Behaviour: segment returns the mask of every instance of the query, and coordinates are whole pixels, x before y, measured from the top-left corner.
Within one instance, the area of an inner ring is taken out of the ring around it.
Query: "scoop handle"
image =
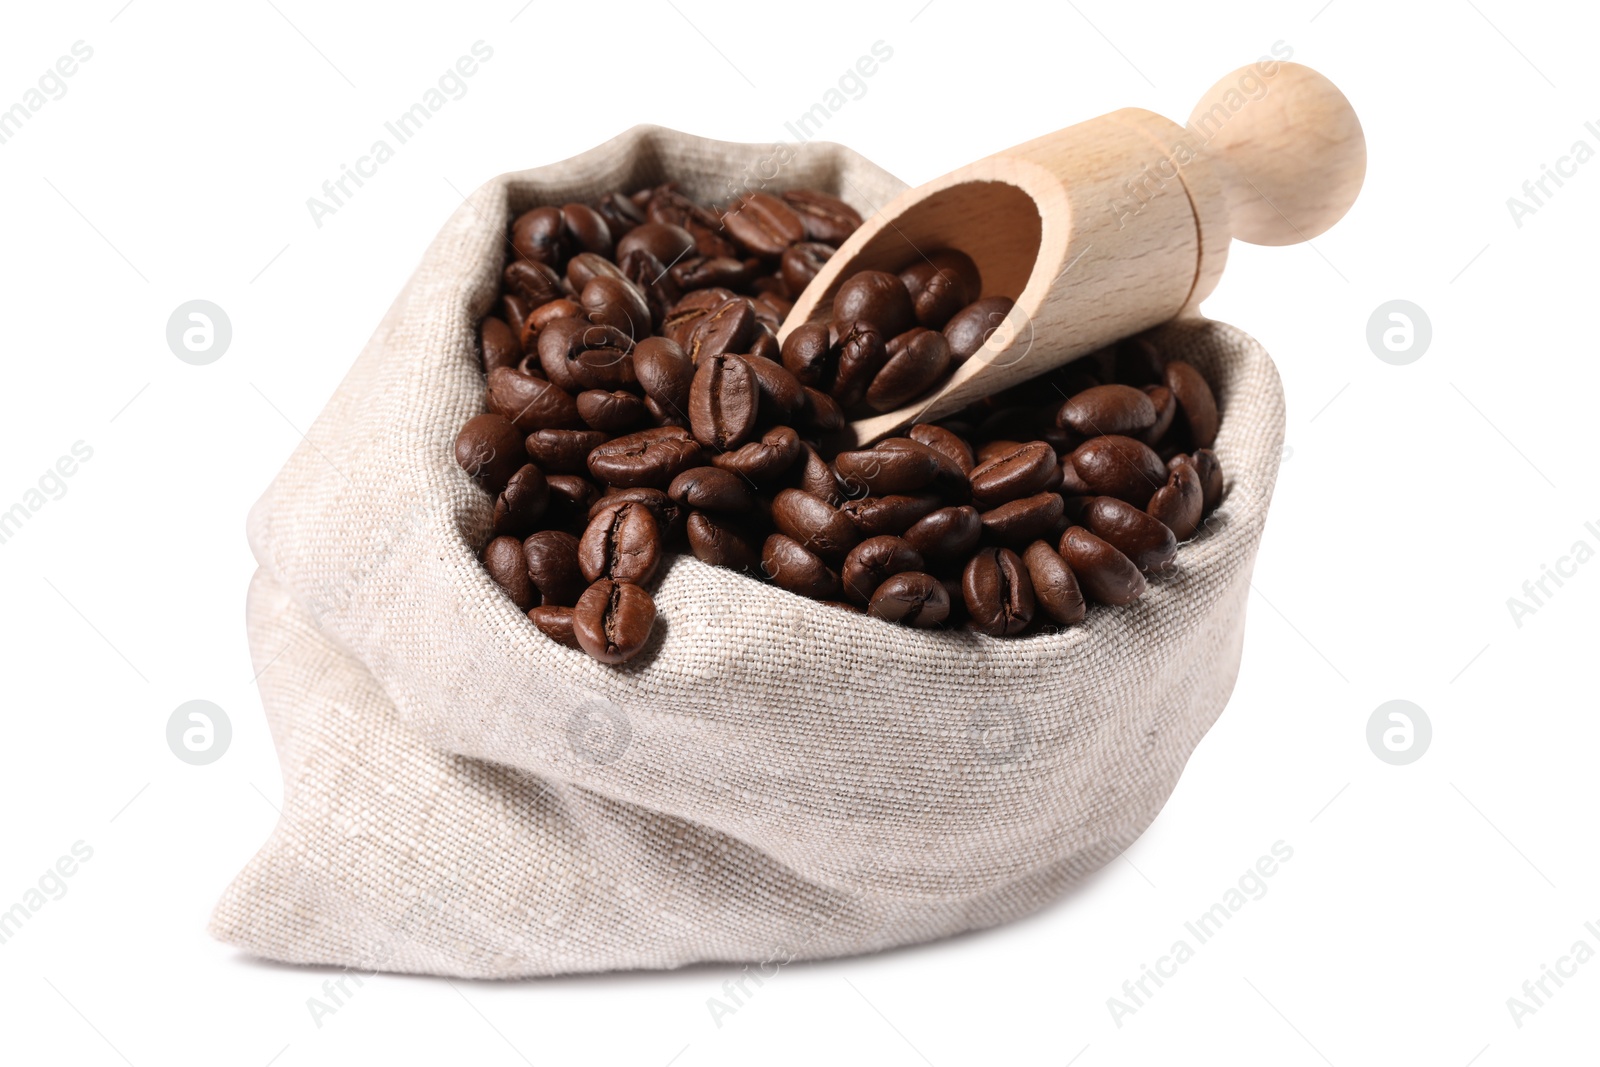
[[[1193,149],[1206,158],[1221,184],[1231,237],[1258,245],[1287,245],[1309,240],[1326,231],[1350,209],[1363,185],[1367,150],[1360,122],[1348,100],[1332,82],[1308,66],[1287,62],[1265,62],[1237,69],[1214,84],[1196,106],[1185,129]]]

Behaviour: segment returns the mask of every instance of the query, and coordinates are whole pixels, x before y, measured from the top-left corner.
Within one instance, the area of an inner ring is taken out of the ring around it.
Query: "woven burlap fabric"
[[[1285,412],[1276,370],[1258,344],[1231,327],[1198,321],[1169,325],[1160,341],[1200,367],[1215,385],[1225,416],[1217,447],[1230,480],[1225,503],[1142,600],[1124,609],[1093,608],[1083,626],[1017,641],[911,630],[833,609],[683,556],[656,584],[657,631],[642,655],[619,669],[545,640],[488,579],[475,554],[486,539],[492,501],[453,464],[454,434],[484,403],[473,326],[493,303],[509,217],[524,209],[673,177],[693,196],[716,202],[749,185],[823,187],[868,213],[904,186],[839,146],[736,146],[645,126],[565,164],[502,177],[481,188],[449,221],[346,380],[249,519],[259,571],[251,591],[248,632],[285,778],[284,813],[270,840],[224,895],[211,925],[216,936],[271,959],[464,976],[509,976],[839,955],[905,944],[1002,922],[1035,910],[1137,838],[1170,794],[1189,754],[1227,701],[1239,662],[1249,577],[1280,454]]]

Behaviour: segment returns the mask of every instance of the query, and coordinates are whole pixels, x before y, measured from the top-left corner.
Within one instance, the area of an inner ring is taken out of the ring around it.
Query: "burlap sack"
[[[867,214],[904,186],[854,153],[831,144],[783,148],[722,143],[642,126],[576,159],[490,181],[450,219],[346,380],[249,518],[250,541],[260,567],[249,596],[248,633],[286,784],[282,818],[267,843],[225,893],[211,923],[215,936],[273,960],[473,977],[511,977],[721,961],[765,962],[866,952],[997,924],[1034,911],[1134,841],[1168,798],[1189,754],[1227,701],[1239,662],[1249,577],[1280,454],[1285,415],[1278,376],[1263,349],[1232,327],[1200,322],[1170,326],[1165,340],[1210,376],[1225,414],[1217,449],[1229,478],[1228,497],[1200,535],[1180,549],[1178,569],[1130,608],[1093,608],[1083,626],[1017,641],[908,629],[840,611],[680,556],[659,582],[657,634],[636,661],[610,668],[543,638],[493,584],[478,562],[492,503],[453,463],[454,434],[484,403],[473,326],[494,301],[508,218],[528,208],[674,178],[692,195],[717,202],[758,178],[831,190]]]

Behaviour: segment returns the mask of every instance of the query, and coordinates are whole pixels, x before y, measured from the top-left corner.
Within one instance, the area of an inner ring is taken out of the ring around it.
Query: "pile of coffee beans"
[[[844,280],[829,320],[796,327],[780,350],[775,334],[799,292],[862,220],[844,202],[812,190],[749,194],[719,213],[688,199],[671,183],[589,203],[537,208],[514,219],[500,305],[479,327],[489,411],[468,420],[456,440],[456,461],[497,498],[483,565],[543,634],[610,664],[627,660],[647,645],[656,614],[647,586],[676,550],[849,610],[920,628],[964,626],[994,636],[1022,635],[1081,622],[1088,602],[1124,605],[1144,594],[1145,576],[1172,568],[1178,543],[1191,537],[1222,496],[1222,472],[1213,451],[1219,413],[1210,386],[1193,366],[1168,359],[1145,338],[1130,339],[904,435],[842,452],[830,446],[851,412],[892,410],[930,390],[976,350],[1011,308],[1005,297],[983,299],[977,270],[960,251],[938,250],[898,275],[867,270]]]

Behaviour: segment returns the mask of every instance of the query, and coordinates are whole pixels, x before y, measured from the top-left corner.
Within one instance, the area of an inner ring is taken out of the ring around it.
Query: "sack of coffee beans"
[[[600,426],[632,425],[658,394],[586,384],[570,434],[506,444],[518,461],[482,485],[487,452],[457,462],[462,428],[486,412],[484,358],[510,335],[482,329],[499,307],[507,262],[547,240],[583,242],[588,215],[532,214],[538,207],[589,204],[598,218],[631,210],[607,197],[675,182],[689,231],[694,206],[800,189],[868,215],[905,186],[838,145],[742,146],[641,126],[574,160],[490,181],[453,216],[316,424],[252,513],[248,532],[259,565],[247,609],[251,646],[285,778],[283,815],[271,838],[224,895],[211,922],[214,935],[264,957],[293,962],[470,977],[511,977],[726,961],[768,964],[877,950],[997,924],[1034,911],[1134,841],[1167,799],[1189,754],[1227,701],[1239,662],[1250,573],[1283,445],[1283,396],[1270,358],[1239,330],[1199,320],[1173,323],[1138,341],[1185,371],[1145,394],[1090,393],[1056,416],[1063,435],[1088,422],[1139,433],[1148,412],[1203,379],[1222,414],[1212,447],[1192,465],[1214,506],[1177,548],[1144,535],[1193,507],[1190,470],[1172,474],[1172,500],[1130,503],[1092,485],[1067,530],[1048,497],[1070,476],[1024,438],[974,456],[972,502],[925,511],[904,534],[867,537],[826,568],[840,595],[819,599],[666,545],[663,500],[706,518],[681,534],[690,548],[720,545],[719,509],[749,505],[715,462],[676,471],[666,490],[612,488],[561,528],[496,535],[585,479],[557,473],[576,447],[621,471],[633,455]],[[765,563],[814,571],[815,547],[841,514],[860,527],[900,507],[886,483],[871,510],[771,493]],[[977,549],[961,567],[976,625],[922,628],[918,616],[964,590],[939,573],[940,552],[974,522],[985,531],[1049,530],[1050,538]],[[568,247],[566,279],[590,325],[618,306],[658,318],[605,279],[612,259],[576,260]],[[945,440],[925,429],[885,465],[832,457],[865,479],[926,464]],[[598,657],[563,642],[559,613],[592,596]],[[1112,434],[1086,439],[1080,473],[1115,468],[1136,438]],[[1017,626],[1020,575],[1072,622]],[[731,235],[735,249],[756,247],[789,216],[756,208]],[[791,443],[755,436],[731,469],[749,471]],[[607,644],[641,618],[644,597],[654,617],[619,663]],[[781,265],[806,278],[823,251],[808,248]],[[1066,610],[1073,569],[1088,575],[1076,611]],[[494,389],[544,389],[500,374]],[[669,248],[633,247],[635,267]],[[563,332],[559,307],[535,328]]]

